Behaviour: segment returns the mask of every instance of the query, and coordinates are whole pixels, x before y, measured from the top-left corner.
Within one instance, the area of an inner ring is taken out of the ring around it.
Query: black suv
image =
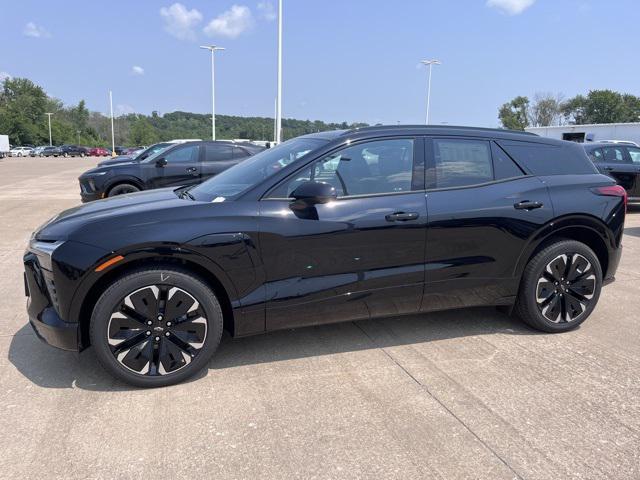
[[[585,150],[599,171],[614,178],[627,192],[630,201],[636,202],[640,201],[640,147],[617,143],[590,143],[588,144],[583,144]]]
[[[79,178],[82,202],[146,190],[170,186],[184,186],[196,184],[223,171],[263,149],[254,145],[220,141],[192,141],[156,149],[150,155],[146,155],[147,150],[137,157],[124,157],[119,161],[107,161],[84,173]]]
[[[61,213],[35,232],[24,258],[29,320],[40,337],[56,347],[78,351],[92,344],[102,365],[117,378],[142,387],[178,383],[206,366],[219,345],[223,329],[238,337],[279,329],[482,305],[503,306],[533,327],[546,332],[563,332],[579,326],[595,309],[603,285],[613,280],[620,258],[626,203],[626,192],[609,177],[599,174],[580,145],[517,132],[459,127],[392,126],[319,133],[296,138],[261,153],[192,188],[168,188],[91,203]]]
[[[62,145],[60,148],[60,155],[65,156],[63,157],[76,156],[84,157],[88,154],[88,150],[84,147],[76,145]]]

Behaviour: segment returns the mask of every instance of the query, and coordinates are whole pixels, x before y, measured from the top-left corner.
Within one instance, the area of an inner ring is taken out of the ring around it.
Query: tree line
[[[111,119],[98,112],[89,111],[84,100],[73,106],[66,106],[59,100],[48,96],[42,87],[25,78],[9,78],[4,80],[0,94],[0,134],[8,134],[11,145],[43,145],[49,143],[48,121],[46,111],[54,114],[50,117],[53,145],[72,144],[107,147],[111,145]],[[116,145],[131,146],[146,145],[177,138],[195,138],[206,139],[211,137],[211,115],[178,111],[161,115],[157,112],[147,115],[131,113],[114,118],[114,133]],[[273,140],[274,119],[266,117],[245,117],[225,115],[216,115],[216,137],[223,139],[244,138],[254,140]],[[328,123],[321,121],[302,120],[282,118],[283,139],[320,131],[353,128],[367,125],[363,123]]]
[[[504,104],[499,109],[498,116],[504,129],[523,130],[527,127],[534,127],[560,125],[578,125],[604,123],[640,122],[640,97],[625,93],[621,93],[610,90],[592,90],[586,95],[579,95],[565,100],[561,94],[543,93],[537,93],[532,100],[525,96],[519,96]]]

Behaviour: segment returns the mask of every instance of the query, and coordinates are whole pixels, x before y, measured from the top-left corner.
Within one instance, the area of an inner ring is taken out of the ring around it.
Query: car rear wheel
[[[114,186],[109,190],[108,197],[113,197],[119,195],[141,191],[138,187],[132,184],[127,183],[123,183]]]
[[[577,327],[589,317],[598,301],[602,285],[602,270],[599,260],[593,251],[583,243],[570,240],[564,240],[550,245],[534,256],[529,262],[524,273],[516,306],[516,311],[521,319],[536,329],[553,333],[567,331]]]
[[[90,328],[90,339],[100,362],[107,371],[120,380],[139,387],[159,387],[181,382],[205,367],[219,345],[223,329],[223,319],[221,307],[214,293],[198,278],[180,269],[155,267],[136,271],[115,282],[102,294],[93,311]]]

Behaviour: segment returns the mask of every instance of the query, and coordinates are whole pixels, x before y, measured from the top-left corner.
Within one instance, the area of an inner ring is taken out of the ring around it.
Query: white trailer
[[[609,124],[596,124],[555,126],[539,127],[529,127],[524,130],[545,137],[578,142],[619,141],[630,141],[640,145],[640,123],[613,123]]]
[[[0,135],[0,158],[1,158],[8,155],[10,150],[9,139],[8,135]]]

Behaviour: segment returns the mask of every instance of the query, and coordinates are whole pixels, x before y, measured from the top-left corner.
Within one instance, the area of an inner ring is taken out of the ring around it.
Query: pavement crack
[[[412,380],[432,398],[447,412],[482,445],[492,454],[510,471],[514,474],[516,479],[524,480],[524,478],[495,450],[488,444],[466,423],[439,399],[429,388],[429,387],[421,382],[391,354],[360,326],[358,322],[352,322],[369,340],[373,345],[377,348],[399,368]]]

